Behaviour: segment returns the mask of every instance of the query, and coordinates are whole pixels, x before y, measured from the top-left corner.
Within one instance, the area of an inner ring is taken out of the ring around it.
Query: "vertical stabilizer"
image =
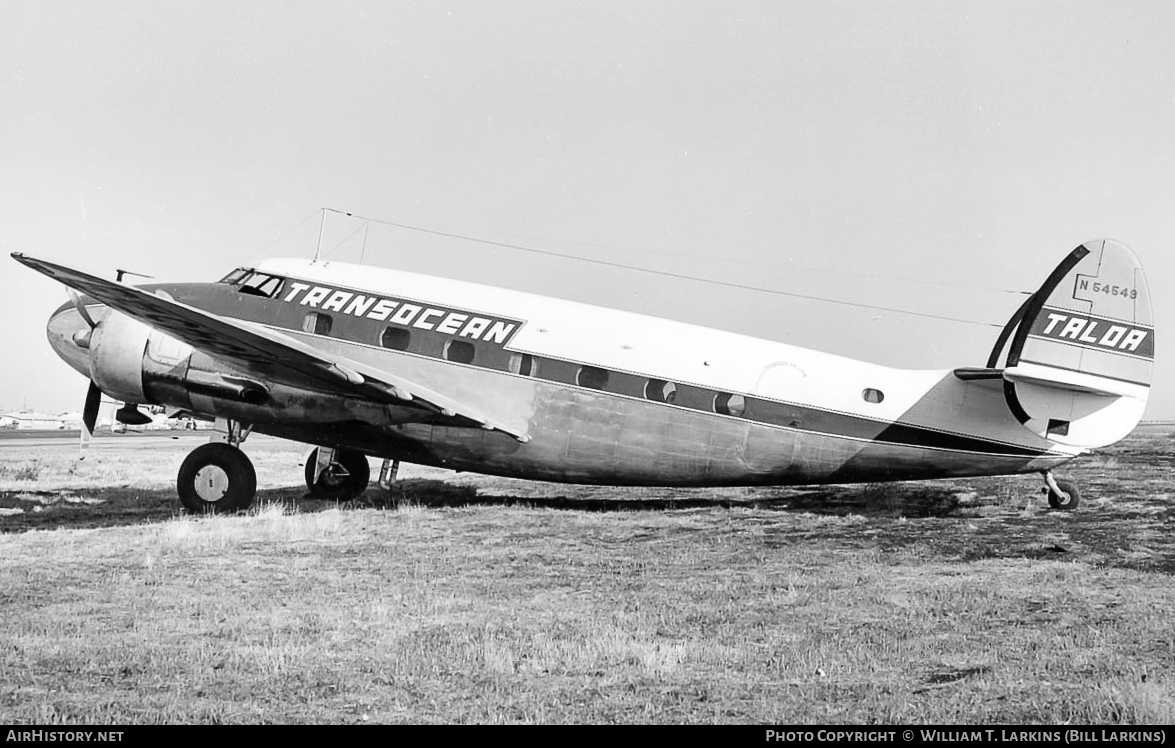
[[[1151,381],[1155,339],[1149,291],[1138,257],[1124,245],[1108,239],[1088,242],[1072,251],[1021,309],[1009,325],[1006,364],[1003,374],[1009,408],[1028,429],[1055,442],[1082,447],[1104,446],[1122,438],[1136,426],[1144,411]]]

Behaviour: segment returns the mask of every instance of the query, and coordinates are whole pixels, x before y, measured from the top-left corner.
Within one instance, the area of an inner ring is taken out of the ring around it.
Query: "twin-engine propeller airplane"
[[[661,486],[795,485],[1043,473],[1052,507],[1072,510],[1080,501],[1075,487],[1055,481],[1050,470],[1084,452],[1118,441],[1132,430],[1143,414],[1151,380],[1154,334],[1148,289],[1137,257],[1120,243],[1099,239],[1073,249],[1003,328],[984,367],[917,371],[890,368],[771,341],[661,319],[454,280],[335,262],[280,259],[232,272],[217,283],[124,285],[19,254],[13,258],[83,294],[56,310],[48,324],[49,341],[60,357],[92,381],[83,416],[91,432],[102,392],[127,404],[128,417],[139,404],[164,405],[217,421],[217,437],[189,453],[178,473],[177,488],[182,504],[194,513],[248,508],[256,492],[256,473],[240,445],[253,430],[318,446],[304,473],[313,496],[346,500],[364,491],[369,480],[368,456],[383,458],[382,485],[403,461],[489,474],[574,483]]]

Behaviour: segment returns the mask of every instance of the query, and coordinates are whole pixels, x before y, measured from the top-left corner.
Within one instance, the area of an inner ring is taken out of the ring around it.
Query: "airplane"
[[[195,513],[240,511],[250,506],[256,494],[256,472],[240,445],[254,431],[313,445],[303,476],[312,497],[344,501],[363,493],[371,479],[368,456],[383,460],[378,483],[388,488],[402,462],[543,481],[634,486],[760,486],[895,481],[1041,473],[1051,508],[1070,511],[1081,503],[1078,487],[1056,480],[1052,470],[1076,457],[1124,438],[1142,418],[1151,382],[1155,334],[1147,285],[1137,256],[1122,243],[1104,239],[1083,243],[1068,254],[1003,327],[984,366],[910,371],[691,324],[456,280],[368,266],[307,259],[275,259],[232,271],[216,283],[153,283],[136,288],[14,252],[13,259],[68,286],[72,298],[50,316],[46,335],[59,356],[91,381],[83,418],[91,433],[102,392],[134,410],[141,405],[166,405],[216,422],[213,439],[190,452],[177,473],[177,493],[184,508]]]

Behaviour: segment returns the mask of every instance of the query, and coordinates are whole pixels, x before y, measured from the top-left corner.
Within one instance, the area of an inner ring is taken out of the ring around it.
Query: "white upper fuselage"
[[[297,259],[272,259],[259,264],[259,271],[301,281],[391,295],[420,302],[488,312],[523,321],[506,348],[513,351],[577,362],[607,369],[789,403],[883,423],[907,424],[953,434],[975,436],[1001,443],[1031,447],[1061,455],[1076,455],[1083,450],[1060,446],[1033,436],[1010,417],[997,385],[956,381],[949,370],[912,370],[898,369],[778,342],[655,317],[485,285],[377,267]]]

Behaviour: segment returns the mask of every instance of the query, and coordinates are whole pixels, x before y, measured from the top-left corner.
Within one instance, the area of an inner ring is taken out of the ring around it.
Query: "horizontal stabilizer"
[[[963,367],[954,370],[953,373],[958,379],[965,381],[974,381],[1003,379],[1003,369],[995,368],[985,368]]]
[[[999,380],[1011,382],[1025,382],[1041,386],[1052,387],[1105,396],[1126,396],[1145,399],[1147,393],[1145,388],[1140,385],[1087,374],[1026,363],[1006,369],[994,368],[962,367],[954,370],[953,374],[959,379],[965,381],[982,381]]]
[[[1148,388],[1141,385],[1088,374],[1025,363],[1003,370],[1003,378],[1009,382],[1034,384],[1038,386],[1051,387],[1106,397],[1131,397],[1145,401]]]

